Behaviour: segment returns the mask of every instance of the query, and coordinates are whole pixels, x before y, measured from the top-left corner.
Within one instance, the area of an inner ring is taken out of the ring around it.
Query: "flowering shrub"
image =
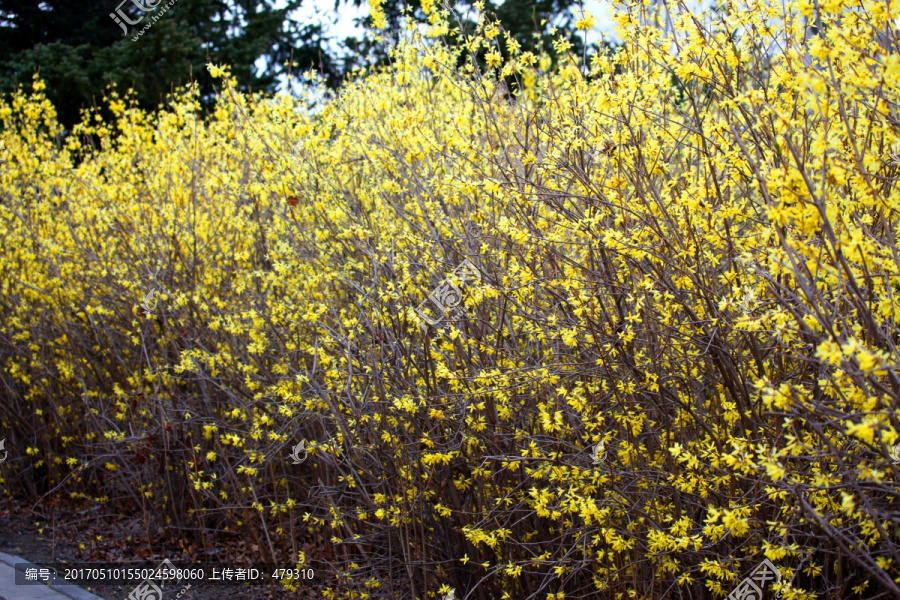
[[[430,30],[408,31],[393,51],[391,69],[359,75],[316,113],[292,98],[248,97],[217,67],[223,90],[213,115],[201,115],[195,91],[185,90],[170,108],[148,116],[113,93],[108,103],[113,119],[88,118],[64,139],[40,88],[0,110],[10,159],[1,167],[3,429],[36,451],[28,460],[11,457],[0,473],[29,493],[46,490],[134,507],[154,526],[241,531],[255,539],[265,560],[308,560],[300,544],[311,535],[331,540],[329,598],[434,597],[451,589],[468,598],[723,597],[765,556],[784,576],[775,589],[789,600],[900,595],[894,445],[898,442],[900,259],[897,241],[900,56],[889,4],[872,0],[782,3],[738,1],[697,17],[675,2],[655,13],[639,2],[616,13],[623,45],[616,53],[574,58],[562,37],[556,46],[561,65],[523,51],[490,20],[452,47],[432,39],[455,28],[451,15],[428,4]],[[464,300],[435,327],[424,326],[414,310],[466,258],[480,269],[480,283],[459,285]],[[302,439],[309,457],[298,466],[286,459]],[[28,466],[37,476],[10,478]],[[153,289],[155,306],[140,302]]]

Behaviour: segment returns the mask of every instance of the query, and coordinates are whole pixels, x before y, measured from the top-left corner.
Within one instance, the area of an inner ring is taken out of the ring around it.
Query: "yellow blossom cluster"
[[[900,311],[900,167],[891,157],[900,139],[900,62],[894,2],[736,0],[697,15],[677,2],[620,4],[615,15],[622,46],[585,57],[571,56],[565,36],[556,40],[556,58],[527,52],[484,14],[476,32],[461,30],[448,9],[427,1],[428,27],[407,29],[385,68],[362,72],[325,103],[241,93],[225,68],[210,67],[222,90],[208,113],[191,87],[151,115],[111,91],[106,106],[64,136],[39,82],[0,106],[7,160],[0,165],[0,258],[3,430],[28,443],[28,457],[0,466],[7,483],[13,468],[45,468],[56,493],[129,503],[160,526],[245,532],[270,562],[313,558],[305,540],[332,540],[326,598],[431,597],[451,589],[509,598],[664,598],[675,592],[723,597],[765,556],[781,569],[784,598],[806,600],[843,588],[861,597],[900,594],[894,444],[900,443],[897,315]],[[421,323],[414,308],[442,301],[452,306],[435,328]],[[461,287],[445,277],[466,259],[480,270],[480,282]],[[298,466],[287,458],[301,440],[309,456]],[[377,26],[384,26],[380,0],[369,0]],[[151,289],[158,290],[154,308],[140,306]]]

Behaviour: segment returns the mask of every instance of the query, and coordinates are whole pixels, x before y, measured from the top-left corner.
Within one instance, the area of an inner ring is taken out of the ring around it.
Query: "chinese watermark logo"
[[[136,20],[132,20],[128,14],[123,8],[129,1],[139,10],[144,13],[148,13],[156,9],[163,0],[123,0],[117,7],[115,11],[109,15],[123,30],[123,35],[128,35],[128,28],[125,24],[133,26],[138,24],[143,20],[146,15],[142,15]],[[178,0],[170,0],[167,4],[158,9],[157,13],[151,17],[151,21],[144,26],[132,39],[133,43],[135,41],[159,19]]]
[[[157,301],[154,297],[158,290],[154,289],[147,293],[144,297],[141,305],[144,310],[148,315],[154,311],[157,305]]]
[[[446,277],[427,298],[445,315],[453,308],[459,305],[462,300],[462,289]],[[464,286],[471,281],[481,282],[481,274],[471,261],[466,259],[451,272]],[[432,326],[436,326],[443,317],[432,319],[419,309],[425,302],[424,300],[415,310],[418,316],[425,322]],[[425,328],[420,321],[419,326]]]
[[[0,165],[4,164],[7,162],[9,155],[9,151],[6,147],[5,141],[0,141]]]
[[[154,571],[156,577],[146,579],[133,589],[126,600],[162,600],[163,596],[162,588],[166,586],[161,583],[157,586],[155,579],[165,580],[170,579],[176,572],[174,564],[166,558]],[[191,588],[190,583],[179,591],[176,598],[181,598],[185,592]]]
[[[156,281],[156,277],[157,272],[152,276],[157,289],[153,289],[144,296],[141,303],[141,307],[146,315],[149,315],[156,309],[158,301],[155,297],[162,289]]]
[[[123,29],[123,35],[128,35],[128,29],[125,24],[132,25],[137,25],[145,17],[143,15],[135,21],[132,21],[128,14],[122,8],[126,3],[130,2],[142,12],[146,13],[156,8],[162,0],[151,1],[153,0],[123,0],[117,7],[115,13],[110,13],[110,17]]]
[[[890,454],[893,464],[900,465],[900,444],[895,444],[891,449]],[[2,448],[2,445],[0,445],[0,448]]]
[[[157,586],[153,578],[148,578],[136,586],[131,592],[126,600],[162,600],[162,590],[160,586]],[[168,559],[164,559],[156,569],[157,572],[170,569],[174,570],[174,565]]]
[[[592,450],[591,456],[593,464],[597,465],[606,460],[607,454],[605,444],[601,441],[594,446]]]
[[[451,588],[449,591],[442,596],[441,600],[457,600],[455,593],[455,589]]]
[[[302,166],[302,162],[301,158],[303,151],[303,140],[295,144],[292,150],[289,160],[297,166]]]
[[[888,158],[887,163],[893,166],[900,166],[900,143],[895,143],[891,148],[888,154]]]
[[[745,292],[737,305],[739,309],[745,316],[751,313],[756,300],[756,294],[752,291],[748,291],[750,292]]]
[[[293,460],[293,464],[301,464],[307,457],[308,453],[305,447],[305,441],[302,441],[293,447],[292,452],[289,456]],[[302,452],[303,456],[301,458],[300,453]]]
[[[0,440],[0,450],[3,450],[3,455],[1,459],[0,457],[0,464],[1,464],[6,461],[8,453],[5,449],[4,447],[6,439],[5,437],[3,440]]]
[[[782,577],[779,569],[772,562],[765,558],[762,563],[755,568],[753,572],[738,585],[727,598],[727,600],[761,600],[762,596],[762,592],[765,587],[767,582],[772,581],[776,584],[780,582]]]

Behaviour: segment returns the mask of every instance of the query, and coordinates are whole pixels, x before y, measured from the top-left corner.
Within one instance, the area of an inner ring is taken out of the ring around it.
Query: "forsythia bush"
[[[225,69],[210,67],[223,83],[214,111],[205,115],[192,88],[152,116],[111,92],[108,120],[93,112],[65,136],[37,83],[0,107],[7,158],[0,168],[2,427],[19,453],[0,468],[7,493],[55,493],[136,510],[152,528],[172,526],[196,536],[226,528],[255,540],[265,561],[310,563],[304,540],[317,536],[334,543],[316,564],[334,598],[435,598],[454,590],[458,598],[723,598],[765,557],[779,567],[784,578],[770,589],[792,599],[900,596],[900,469],[890,457],[900,434],[897,316],[900,312],[900,73],[895,2],[734,0],[699,16],[679,4],[619,6],[620,48],[586,57],[572,56],[562,36],[556,44],[558,64],[523,50],[486,16],[475,32],[458,32],[452,13],[424,2],[431,26],[404,32],[386,69],[361,74],[317,110],[302,100],[239,94]],[[447,276],[464,299],[431,327],[417,315],[441,316],[427,294],[448,287]],[[461,282],[451,272],[468,258],[481,280]],[[309,458],[295,466],[287,455],[302,440]],[[436,40],[456,30],[457,46]]]

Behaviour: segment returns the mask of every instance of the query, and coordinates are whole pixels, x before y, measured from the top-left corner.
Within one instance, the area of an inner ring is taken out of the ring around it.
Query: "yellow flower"
[[[590,30],[594,28],[596,21],[595,17],[589,13],[584,13],[584,16],[576,22],[576,28],[579,30]]]
[[[770,462],[766,464],[766,470],[769,477],[774,481],[778,481],[782,479],[786,475],[786,471],[782,466],[775,462]]]
[[[382,29],[387,27],[386,15],[382,7],[384,0],[369,0],[370,14],[373,21],[373,24],[376,29]]]

